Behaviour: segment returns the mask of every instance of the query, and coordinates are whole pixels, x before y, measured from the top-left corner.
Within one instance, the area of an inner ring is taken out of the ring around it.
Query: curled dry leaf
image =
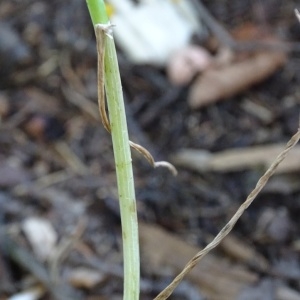
[[[173,84],[178,86],[188,84],[197,73],[202,71],[208,68],[211,64],[212,58],[208,51],[203,48],[199,46],[189,46],[179,50],[174,53],[173,54],[168,62],[167,70],[168,78]]]
[[[219,69],[213,69],[209,70],[200,76],[191,87],[188,98],[189,105],[193,108],[197,108],[208,105],[222,99],[233,96],[266,79],[281,67],[283,66],[286,60],[286,55],[281,52],[260,52],[244,61],[235,63],[229,66]]]

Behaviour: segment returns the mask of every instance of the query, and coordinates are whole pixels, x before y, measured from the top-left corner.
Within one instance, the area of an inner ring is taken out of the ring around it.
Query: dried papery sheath
[[[96,40],[97,44],[98,64],[97,77],[98,75],[98,102],[100,115],[102,123],[105,129],[109,132],[111,132],[110,125],[106,112],[105,96],[104,87],[104,69],[105,47],[105,42],[107,38],[112,38],[111,32],[107,33],[108,30],[111,31],[111,25],[97,24],[96,23],[95,30]]]

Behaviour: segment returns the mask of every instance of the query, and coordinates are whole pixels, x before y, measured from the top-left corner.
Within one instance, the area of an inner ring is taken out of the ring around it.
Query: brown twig
[[[195,266],[200,260],[220,243],[230,232],[233,228],[236,223],[244,212],[251,204],[274,173],[279,165],[285,158],[288,153],[298,142],[300,138],[300,127],[296,134],[290,139],[285,148],[277,157],[265,173],[259,180],[256,186],[228,223],[224,226],[217,236],[202,250],[195,255],[187,264],[178,276],[172,281],[170,285],[165,288],[154,300],[164,300],[168,298],[172,293],[177,286],[182,280]]]

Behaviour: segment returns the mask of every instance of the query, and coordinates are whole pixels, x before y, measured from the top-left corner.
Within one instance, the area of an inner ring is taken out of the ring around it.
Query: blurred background
[[[257,181],[299,126],[300,86],[300,24],[294,13],[298,1],[269,0],[175,1],[112,1],[107,1],[107,9],[115,26],[115,36],[131,140],[145,146],[157,160],[169,160],[179,170],[176,178],[164,169],[154,169],[136,152],[132,151],[140,227],[142,267],[141,299],[153,299],[173,278],[193,255],[210,242],[231,217],[254,187]],[[97,104],[97,57],[94,33],[85,1],[0,0],[0,299],[122,299],[122,249],[118,200],[111,140],[100,121]],[[300,149],[296,147],[222,244],[204,259],[176,290],[170,299],[214,299],[219,300],[244,299],[300,299],[300,176]]]

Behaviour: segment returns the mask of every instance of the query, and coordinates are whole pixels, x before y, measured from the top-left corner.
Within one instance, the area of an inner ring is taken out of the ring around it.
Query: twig
[[[300,138],[300,127],[296,134],[290,139],[285,148],[277,157],[265,173],[259,180],[256,186],[228,223],[224,226],[217,236],[213,240],[210,244],[209,244],[202,250],[195,255],[187,264],[178,276],[172,281],[170,285],[165,288],[154,300],[164,300],[168,298],[172,293],[177,286],[182,280],[194,267],[200,260],[220,243],[230,232],[233,228],[236,223],[244,212],[251,204],[262,189],[265,186],[269,179],[274,173],[279,164],[283,161],[288,153],[298,142]]]

